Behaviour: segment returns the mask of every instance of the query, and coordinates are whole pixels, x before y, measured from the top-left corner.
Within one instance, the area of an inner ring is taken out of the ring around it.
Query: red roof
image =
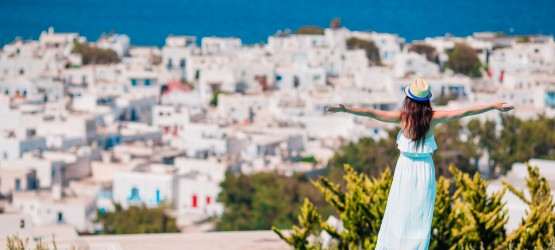
[[[162,94],[167,94],[175,90],[179,90],[187,92],[191,91],[190,87],[189,86],[184,84],[179,81],[171,81],[166,84],[167,88],[167,90]]]

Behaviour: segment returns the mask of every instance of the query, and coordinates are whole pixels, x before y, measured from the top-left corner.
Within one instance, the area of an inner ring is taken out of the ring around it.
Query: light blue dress
[[[425,139],[424,144],[417,149],[411,139],[405,137],[400,130],[397,139],[398,148],[402,152],[397,162],[383,220],[379,231],[376,250],[399,250],[428,249],[431,231],[431,227],[436,191],[434,164],[431,155],[438,148],[433,136]]]

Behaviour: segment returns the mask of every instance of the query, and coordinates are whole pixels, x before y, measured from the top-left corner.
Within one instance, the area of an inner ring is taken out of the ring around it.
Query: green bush
[[[305,198],[309,198],[313,203],[319,206],[323,215],[327,215],[331,214],[331,209],[326,203],[324,199],[306,176],[300,175],[294,175],[290,177],[282,176],[275,173],[258,173],[250,175],[238,174],[227,172],[224,180],[220,185],[222,189],[217,199],[225,204],[225,209],[217,225],[217,230],[267,230],[273,225],[280,227],[290,227],[296,219],[296,209],[303,203]]]
[[[427,60],[431,62],[438,63],[439,63],[439,54],[434,47],[426,44],[416,43],[418,44],[414,44],[410,45],[409,50],[410,51],[423,55],[425,55]]]
[[[39,250],[57,250],[57,245],[54,238],[53,238],[51,246],[40,239],[34,241],[34,248],[31,248],[32,244],[30,244],[30,242],[28,238],[23,239],[16,234],[16,235],[6,237],[6,249],[11,250],[23,250],[27,249],[32,250],[30,249]],[[72,244],[69,249],[74,250],[75,248]]]
[[[526,198],[522,191],[517,190],[506,182],[506,188],[491,194],[485,192],[489,183],[476,174],[472,177],[451,166],[450,170],[455,178],[456,190],[453,195],[449,194],[450,181],[442,177],[438,179],[430,245],[430,249],[496,249],[555,249],[555,205],[547,181],[540,176],[537,167],[528,166],[527,184],[531,199]],[[392,180],[391,172],[387,168],[379,179],[370,179],[366,175],[358,173],[346,165],[345,190],[325,178],[320,178],[319,182],[314,182],[326,200],[339,214],[344,230],[340,231],[327,223],[319,213],[316,207],[306,199],[299,216],[299,225],[294,227],[290,234],[285,234],[277,227],[272,228],[283,240],[297,249],[322,249],[322,243],[318,239],[319,233],[317,229],[322,229],[332,236],[334,242],[331,246],[341,249],[371,249],[375,247],[379,230]],[[529,205],[529,209],[519,228],[507,236],[504,227],[508,219],[505,204],[501,199],[507,189],[519,197]]]
[[[295,32],[295,34],[300,35],[324,35],[325,32],[323,28],[316,26],[300,26]]]
[[[482,77],[482,74],[480,70],[481,63],[475,50],[471,47],[463,43],[457,43],[449,54],[449,57],[446,66],[451,69],[456,73],[460,73],[472,77]]]
[[[177,227],[175,218],[168,216],[165,211],[167,207],[161,206],[154,208],[148,208],[143,204],[140,206],[131,206],[127,209],[124,210],[119,204],[115,204],[115,212],[98,212],[96,221],[102,225],[102,229],[101,234],[131,234],[154,233],[163,233],[180,232]]]
[[[84,65],[91,64],[106,64],[117,63],[120,61],[118,56],[114,50],[108,49],[104,49],[92,46],[86,43],[75,42],[71,53],[76,53],[81,54]]]

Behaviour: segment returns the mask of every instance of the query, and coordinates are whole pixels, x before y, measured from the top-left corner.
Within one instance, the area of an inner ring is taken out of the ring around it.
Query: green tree
[[[71,53],[76,53],[81,54],[84,65],[91,64],[106,64],[117,63],[120,61],[118,56],[116,52],[110,49],[104,49],[100,48],[84,43],[75,42]]]
[[[430,243],[430,249],[449,249],[455,242],[452,231],[458,221],[454,213],[453,206],[455,199],[450,193],[451,181],[442,176],[436,181],[436,196],[434,208],[434,212],[432,222],[432,233]]]
[[[330,28],[333,29],[340,29],[342,25],[341,19],[337,17],[336,17],[334,18],[333,18],[330,24]]]
[[[320,27],[316,26],[300,26],[295,32],[295,34],[300,35],[324,35],[324,29]]]
[[[219,200],[225,204],[224,212],[217,225],[218,230],[268,230],[272,225],[282,228],[289,227],[296,221],[296,208],[301,205],[306,196],[321,208],[322,214],[329,215],[332,211],[330,207],[326,205],[324,199],[319,194],[318,190],[312,185],[307,177],[302,175],[294,175],[290,177],[281,176],[275,173],[258,173],[250,175],[239,174],[235,174],[228,172],[223,182],[221,183],[222,191],[219,195]]]
[[[124,210],[119,204],[115,204],[115,212],[98,212],[96,222],[102,224],[102,229],[101,234],[131,234],[154,233],[162,233],[179,232],[175,219],[167,215],[165,211],[166,207],[165,206],[161,206],[154,208],[148,208],[143,204],[140,206],[132,206]]]
[[[469,132],[469,139],[470,143],[476,143],[478,150],[482,152],[486,152],[489,156],[488,167],[488,171],[487,178],[493,178],[496,171],[495,171],[499,164],[497,161],[503,157],[500,153],[498,147],[501,140],[501,134],[497,131],[495,122],[489,120],[483,123],[476,119],[474,119],[468,123],[467,128]]]
[[[470,173],[476,172],[477,168],[476,164],[472,164],[472,160],[476,161],[479,156],[476,145],[460,139],[460,135],[463,128],[459,122],[450,122],[452,123],[447,123],[437,126],[434,134],[436,142],[440,143],[438,150],[434,154],[434,163],[436,170],[436,175],[441,176],[449,176],[448,167],[449,165],[453,164],[465,172]]]
[[[530,41],[530,37],[528,36],[519,36],[516,40],[517,43],[529,43]]]
[[[392,181],[392,175],[389,169],[386,168],[379,179],[369,178],[363,173],[358,173],[352,168],[345,164],[346,174],[344,178],[347,192],[342,192],[340,185],[332,183],[330,180],[324,177],[320,177],[319,182],[313,182],[321,192],[327,201],[338,213],[342,222],[344,230],[340,231],[326,222],[321,223],[321,227],[337,241],[339,249],[371,249],[375,247],[379,230],[385,211],[385,207],[390,188]]]
[[[309,200],[310,199],[305,198],[304,202],[300,210],[300,215],[298,216],[299,226],[293,226],[293,232],[289,235],[285,237],[284,233],[275,226],[272,226],[272,230],[277,233],[279,237],[292,246],[296,249],[303,250],[307,250],[318,249],[318,247],[309,243],[308,238],[315,230],[319,228],[322,222],[322,218],[314,206]]]
[[[477,172],[472,179],[467,173],[462,172],[451,165],[450,170],[454,176],[457,186],[455,205],[455,215],[458,220],[452,231],[453,237],[456,241],[450,250],[463,249],[480,249],[478,248],[492,249],[496,246],[501,245],[504,241],[506,236],[504,227],[508,219],[505,203],[501,201],[506,190],[505,188],[490,195],[486,191],[489,182],[481,178]]]
[[[348,39],[347,38],[346,43],[348,50],[362,49],[364,50],[368,59],[370,63],[370,65],[381,65],[380,53],[378,48],[373,41],[369,40],[366,40],[354,37],[352,37]]]
[[[514,116],[502,116],[502,128],[500,139],[494,150],[495,154],[491,156],[499,165],[501,174],[505,174],[511,167],[514,162],[525,162],[532,158],[555,159],[555,118],[548,118],[544,116],[540,116],[536,119],[523,121]]]
[[[451,166],[450,170],[455,177],[456,191],[451,195],[451,181],[441,176],[436,183],[437,191],[435,203],[430,244],[430,249],[482,249],[486,250],[491,249],[555,249],[555,205],[547,180],[539,174],[538,169],[528,166],[527,184],[529,196],[505,182],[506,189],[491,193],[486,192],[489,183],[477,174],[473,177]],[[346,165],[346,173],[344,177],[346,184],[344,188],[323,177],[315,183],[326,200],[339,214],[343,227],[341,231],[323,221],[316,208],[307,199],[301,208],[300,225],[295,227],[289,236],[285,236],[277,227],[273,228],[280,237],[297,249],[321,249],[322,243],[316,237],[319,229],[325,230],[333,239],[330,249],[371,249],[375,246],[392,179],[390,169],[385,169],[381,178],[375,179],[358,173]],[[504,228],[508,218],[505,203],[501,200],[507,188],[529,205],[529,209],[519,228],[507,237]]]
[[[351,142],[341,148],[333,157],[330,162],[330,170],[328,175],[332,181],[340,181],[344,175],[343,168],[344,164],[347,164],[358,172],[362,172],[371,177],[378,177],[387,166],[395,166],[396,160],[399,155],[396,142],[398,130],[389,130],[387,138],[378,140],[377,141],[371,138],[361,138],[357,143]]]
[[[221,90],[215,90],[212,94],[211,101],[210,99],[209,105],[216,107],[218,104],[218,96],[223,93]]]
[[[544,177],[540,176],[539,169],[526,164],[528,175],[526,179],[526,184],[528,189],[529,197],[525,196],[523,190],[519,190],[509,183],[505,181],[502,182],[508,190],[517,196],[530,207],[526,212],[526,216],[522,221],[518,229],[508,236],[504,243],[500,247],[500,249],[506,249],[510,244],[514,244],[514,249],[518,250],[531,249],[554,249],[555,237],[555,204],[548,181]]]
[[[460,73],[472,77],[481,77],[482,75],[480,71],[481,63],[475,50],[471,47],[463,43],[457,43],[449,54],[449,57],[446,66],[451,69],[456,73]]]

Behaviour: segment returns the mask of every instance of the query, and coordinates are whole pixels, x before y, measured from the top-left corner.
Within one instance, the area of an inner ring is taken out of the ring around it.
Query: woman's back
[[[400,130],[397,136],[396,142],[398,148],[404,156],[411,157],[416,157],[420,158],[422,157],[431,156],[436,149],[437,149],[437,145],[433,134],[429,137],[425,138],[423,142],[419,142],[420,144],[417,148],[416,144],[418,144],[409,137],[407,137],[403,134],[403,130]]]

